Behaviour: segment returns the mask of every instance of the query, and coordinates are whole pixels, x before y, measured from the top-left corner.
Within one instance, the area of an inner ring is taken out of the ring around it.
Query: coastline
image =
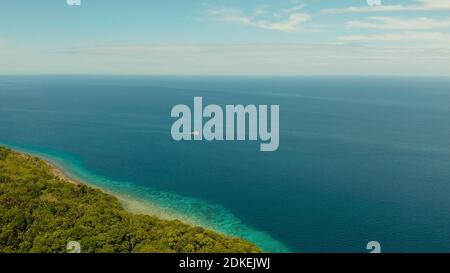
[[[76,185],[84,185],[98,189],[105,193],[106,193],[115,197],[119,200],[125,210],[133,213],[149,215],[158,217],[165,220],[174,220],[176,219],[186,223],[187,224],[196,226],[200,226],[199,224],[191,220],[191,221],[184,217],[177,216],[168,212],[164,212],[164,210],[160,208],[155,204],[153,204],[149,201],[142,201],[122,193],[122,194],[115,191],[110,190],[97,186],[92,183],[88,181],[77,178],[72,175],[65,169],[56,162],[44,157],[40,155],[36,157],[38,157],[44,161],[50,168],[53,174],[63,180],[69,183]],[[26,156],[27,155],[36,156],[34,155],[18,151],[17,152]],[[217,230],[211,229],[216,232],[223,233]]]
[[[228,236],[240,238],[251,242],[258,246],[263,252],[276,253],[288,253],[292,251],[282,243],[275,239],[269,234],[246,225],[230,212],[221,206],[201,200],[193,198],[180,196],[174,193],[158,191],[150,188],[143,188],[126,181],[115,181],[98,175],[86,170],[80,160],[68,154],[53,151],[49,149],[24,146],[8,143],[0,142],[0,144],[22,154],[37,157],[47,163],[55,175],[69,183],[76,184],[83,184],[101,191],[117,198],[125,210],[132,213],[155,216],[163,220],[178,220],[186,224],[193,226],[197,226]]]
[[[46,157],[44,155],[26,151],[17,147],[14,147],[0,143],[2,145],[8,147],[19,154],[25,157],[30,156],[37,157],[46,163],[49,167],[52,173],[56,176],[68,183],[76,185],[85,185],[100,190],[105,193],[116,197],[120,202],[125,210],[132,213],[154,216],[164,220],[178,220],[190,225],[203,227],[222,234],[229,235],[225,233],[202,225],[186,217],[173,213],[167,211],[157,205],[147,201],[139,200],[138,198],[131,196],[98,186],[93,183],[75,176],[57,162]]]
[[[101,190],[91,187],[64,175],[64,171],[39,157],[23,153],[0,145],[0,175],[2,187],[1,199],[5,205],[2,209],[3,216],[1,225],[5,236],[5,227],[12,231],[7,240],[1,240],[0,253],[70,253],[69,245],[75,240],[83,253],[192,253],[259,253],[263,251],[250,241],[237,237],[228,236],[214,231],[177,221],[168,221],[152,215],[138,214],[125,210],[118,198]],[[26,219],[26,224],[17,226],[17,219]]]

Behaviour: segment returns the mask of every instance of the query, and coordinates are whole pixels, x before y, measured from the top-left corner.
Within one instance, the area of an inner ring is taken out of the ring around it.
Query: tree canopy
[[[76,241],[80,243],[82,252],[113,252],[118,253],[141,252],[185,253],[198,252],[204,253],[211,252],[261,252],[258,247],[242,239],[227,236],[204,228],[191,226],[176,220],[170,221],[147,215],[134,214],[125,210],[117,198],[101,191],[82,184],[72,184],[53,174],[50,166],[41,159],[16,152],[0,146],[0,252],[67,252],[66,246],[71,241]]]

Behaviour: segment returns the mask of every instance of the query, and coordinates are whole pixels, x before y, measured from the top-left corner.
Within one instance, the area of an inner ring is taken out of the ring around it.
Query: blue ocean
[[[368,252],[365,247],[369,241],[379,241],[383,252],[450,252],[450,78],[378,77],[181,77],[93,76],[1,76],[0,81],[0,144],[46,157],[60,164],[72,175],[100,187],[151,203],[203,226],[253,241],[268,252]],[[192,105],[194,96],[203,96],[203,104],[255,104],[280,105],[280,146],[276,152],[261,152],[258,141],[224,141],[220,142],[194,141],[175,142],[170,135],[174,120],[169,114],[175,104]]]

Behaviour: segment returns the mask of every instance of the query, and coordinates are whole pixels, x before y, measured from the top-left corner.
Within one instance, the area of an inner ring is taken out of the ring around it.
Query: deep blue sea
[[[369,241],[380,241],[383,252],[450,252],[450,78],[376,77],[182,77],[2,76],[0,80],[0,143],[46,156],[65,166],[71,173],[96,185],[153,202],[165,209],[178,212],[205,226],[254,241],[267,251],[324,252],[367,252],[366,245]],[[177,104],[193,105],[193,96],[203,96],[203,104],[280,104],[280,146],[277,152],[259,152],[259,142],[175,142],[169,133],[174,120],[170,116],[171,108]]]

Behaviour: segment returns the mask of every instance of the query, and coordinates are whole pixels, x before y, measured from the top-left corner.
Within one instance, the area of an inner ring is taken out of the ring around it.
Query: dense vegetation
[[[236,238],[229,237],[198,227],[189,226],[179,221],[168,221],[145,215],[138,215],[125,211],[119,202],[115,197],[84,185],[77,185],[69,183],[54,175],[50,166],[41,159],[25,155],[0,147],[0,252],[66,252],[66,246],[69,241],[79,241],[83,252],[245,252],[259,252],[258,248],[249,242]]]

